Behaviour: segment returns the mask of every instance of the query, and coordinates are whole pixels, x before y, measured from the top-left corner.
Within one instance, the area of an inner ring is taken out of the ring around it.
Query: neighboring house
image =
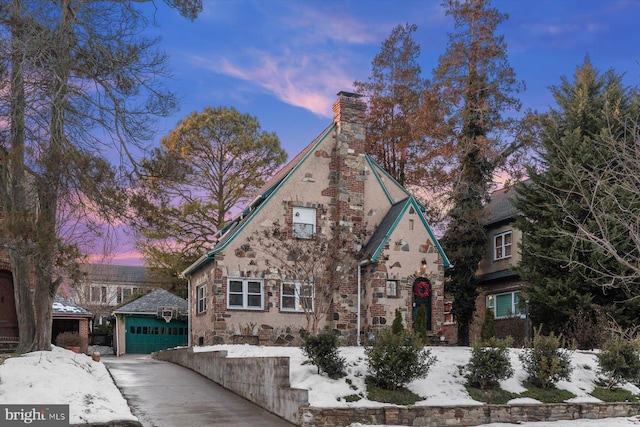
[[[494,314],[497,336],[502,337],[510,335],[515,339],[516,343],[521,343],[525,335],[525,309],[523,288],[526,288],[526,283],[520,280],[513,268],[518,265],[521,259],[519,245],[522,240],[522,232],[512,225],[519,212],[510,201],[516,196],[515,190],[511,186],[491,193],[490,201],[486,207],[485,225],[488,239],[485,255],[479,264],[477,275],[479,284],[476,305],[475,319],[471,327],[471,341],[479,340],[480,332],[486,309],[491,308]]]
[[[139,353],[147,354],[164,349],[187,345],[188,339],[187,319],[188,307],[187,301],[162,289],[157,289],[113,311],[116,320],[114,336],[114,351],[116,355]]]
[[[52,308],[52,340],[55,344],[55,340],[59,333],[70,331],[77,332],[81,339],[80,353],[88,353],[89,331],[89,325],[90,321],[93,317],[92,313],[61,297],[56,295],[54,301]]]
[[[449,262],[425,219],[422,206],[401,186],[365,153],[364,115],[366,107],[356,94],[340,92],[333,107],[334,121],[269,181],[242,213],[224,227],[214,248],[184,271],[182,275],[189,279],[191,345],[204,345],[250,341],[262,344],[295,345],[301,328],[308,328],[305,313],[328,304],[330,309],[318,328],[328,327],[341,335],[345,343],[358,344],[364,336],[391,325],[396,309],[400,309],[407,329],[411,329],[417,308],[424,305],[427,313],[426,328],[434,334],[444,323],[443,278]],[[341,229],[339,238],[354,246],[350,261],[358,267],[343,273],[336,271],[335,293],[325,299],[315,283],[280,276],[255,240],[255,236],[277,225],[282,233],[292,239],[310,240],[322,237],[334,239],[337,226]]]
[[[167,284],[155,278],[150,269],[140,266],[131,266],[100,264],[82,264],[80,267],[81,277],[78,284],[71,290],[67,289],[67,293],[75,303],[89,310],[95,314],[94,329],[102,325],[109,326],[111,313],[115,307],[126,302],[134,295],[140,293],[147,293],[155,289],[168,286]]]

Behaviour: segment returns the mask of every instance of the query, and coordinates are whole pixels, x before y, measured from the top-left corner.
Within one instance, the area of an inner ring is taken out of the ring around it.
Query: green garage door
[[[184,346],[188,344],[187,329],[187,325],[185,321],[172,320],[168,323],[162,319],[151,317],[138,317],[128,316],[126,319],[126,353],[142,353],[147,354],[157,351],[178,346]]]

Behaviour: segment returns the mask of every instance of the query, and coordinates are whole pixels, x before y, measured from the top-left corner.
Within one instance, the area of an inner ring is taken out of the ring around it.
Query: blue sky
[[[160,48],[170,55],[169,64],[173,77],[168,83],[181,99],[180,111],[160,123],[159,136],[166,134],[182,118],[194,111],[201,111],[207,106],[230,106],[256,117],[264,130],[277,133],[290,158],[309,143],[332,120],[331,105],[340,90],[352,91],[353,80],[366,80],[371,73],[371,61],[395,26],[410,23],[419,26],[414,38],[421,47],[420,61],[424,77],[429,78],[438,58],[446,50],[447,32],[453,29],[451,21],[437,0],[204,0],[204,12],[192,23],[163,5],[156,9],[155,16],[158,26],[149,30],[149,34],[162,36]],[[505,36],[510,61],[519,79],[525,81],[527,90],[519,95],[524,107],[544,111],[554,104],[548,86],[559,84],[561,75],[571,77],[587,53],[602,72],[610,68],[625,74],[625,82],[630,85],[640,84],[640,52],[639,47],[640,0],[494,0],[492,5],[510,16],[497,30]]]
[[[204,12],[193,23],[181,17],[178,13],[160,4],[155,11],[156,27],[149,28],[148,35],[162,37],[159,47],[168,54],[173,78],[167,82],[180,98],[180,111],[160,123],[157,140],[174,128],[179,120],[194,111],[202,111],[207,105],[232,107],[257,118],[263,130],[276,133],[291,159],[332,121],[331,106],[339,90],[351,91],[354,80],[366,80],[371,73],[371,61],[395,26],[409,23],[419,26],[414,39],[421,47],[420,61],[424,77],[429,78],[447,44],[447,32],[453,30],[452,19],[446,15],[437,0],[204,0]],[[587,53],[596,67],[603,71],[611,69],[624,74],[627,85],[640,85],[640,0],[496,0],[491,4],[510,16],[497,30],[505,36],[510,63],[528,88],[520,96],[524,108],[545,111],[555,104],[548,88],[560,84],[560,76],[571,77]],[[126,242],[111,262],[140,264],[139,256]]]

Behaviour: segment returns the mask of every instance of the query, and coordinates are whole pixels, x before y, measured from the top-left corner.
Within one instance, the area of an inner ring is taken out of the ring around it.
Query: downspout
[[[116,352],[116,357],[119,357],[120,355],[120,351],[119,332],[119,319],[117,314],[115,315],[116,323],[115,327],[116,341],[115,339],[116,345],[116,349],[115,354]]]
[[[361,272],[361,268],[369,263],[369,260],[365,260],[360,261],[358,265],[357,274],[357,346],[361,346],[361,276],[362,276]]]
[[[187,311],[187,319],[188,323],[187,327],[188,331],[188,347],[193,347],[192,343],[191,310],[191,275],[189,275],[188,278],[188,291],[187,300],[188,304]]]

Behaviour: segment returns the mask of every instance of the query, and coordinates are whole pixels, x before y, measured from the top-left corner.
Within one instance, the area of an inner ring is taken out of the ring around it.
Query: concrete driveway
[[[214,426],[237,427],[290,427],[292,424],[245,399],[227,390],[206,378],[186,368],[167,362],[155,360],[148,355],[127,355],[118,357],[105,355],[101,359],[112,375],[116,384],[128,402],[133,413],[144,427],[197,427]]]

